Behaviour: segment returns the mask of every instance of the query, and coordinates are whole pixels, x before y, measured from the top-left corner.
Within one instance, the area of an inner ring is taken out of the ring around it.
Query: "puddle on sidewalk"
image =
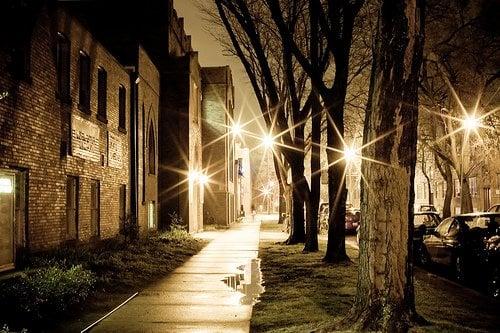
[[[240,304],[245,305],[254,305],[259,301],[259,297],[265,290],[262,284],[262,273],[260,269],[260,259],[252,259],[245,265],[237,266],[237,269],[243,272],[234,274],[223,279],[223,282],[235,291],[239,292],[243,295],[240,300]]]

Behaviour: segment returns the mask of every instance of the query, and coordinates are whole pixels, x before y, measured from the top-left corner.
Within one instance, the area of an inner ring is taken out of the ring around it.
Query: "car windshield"
[[[422,226],[420,225],[425,225],[425,227],[435,227],[437,226],[437,222],[436,217],[430,214],[423,214],[421,215],[415,215],[414,218],[414,226],[417,227]]]

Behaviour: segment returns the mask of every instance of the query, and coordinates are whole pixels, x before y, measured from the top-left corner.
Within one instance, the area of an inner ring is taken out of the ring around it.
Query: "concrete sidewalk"
[[[195,236],[211,241],[205,248],[163,280],[144,290],[136,297],[92,329],[91,332],[249,332],[249,326],[254,300],[262,290],[260,283],[260,268],[258,258],[260,221],[254,223],[240,223],[225,231],[216,231],[200,233]]]

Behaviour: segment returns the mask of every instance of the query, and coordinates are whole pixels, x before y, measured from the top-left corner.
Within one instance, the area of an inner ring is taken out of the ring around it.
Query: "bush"
[[[50,318],[55,314],[59,314],[64,312],[69,308],[78,304],[85,300],[89,295],[95,282],[95,278],[92,272],[84,269],[80,266],[74,266],[68,269],[65,269],[58,266],[52,266],[47,268],[39,268],[21,274],[8,280],[4,281],[0,284],[0,311],[2,311],[2,315],[8,314],[27,320],[33,321]]]

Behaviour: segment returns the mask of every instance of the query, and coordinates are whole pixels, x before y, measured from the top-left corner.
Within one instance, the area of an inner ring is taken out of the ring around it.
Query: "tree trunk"
[[[412,253],[413,201],[414,197],[413,184],[415,170],[418,112],[418,76],[422,58],[423,34],[423,4],[417,0],[383,0],[380,9],[375,43],[370,96],[371,101],[366,118],[366,143],[379,138],[363,150],[363,156],[371,160],[363,159],[362,171],[369,186],[364,189],[361,206],[363,221],[361,225],[359,266],[358,273],[358,287],[354,307],[348,319],[350,326],[356,330],[371,330],[387,332],[406,332],[415,315],[413,281],[413,267],[410,257]],[[373,162],[371,159],[384,163]]]
[[[306,189],[307,183],[304,174],[304,124],[303,124],[295,128],[295,142],[294,149],[289,154],[289,160],[292,176],[292,219],[290,229],[290,234],[286,244],[292,245],[305,242],[305,235],[304,204],[309,200],[308,189]],[[309,210],[307,217],[308,219],[310,216],[310,212]],[[306,205],[307,209],[309,209],[311,205]]]
[[[429,205],[433,205],[434,203],[432,190],[432,186],[430,178],[426,172],[424,168],[422,168],[422,172],[424,176],[426,179],[427,186],[428,192],[428,203]]]
[[[346,164],[342,153],[344,150],[344,108],[348,74],[348,62],[337,62],[336,73],[331,95],[329,100],[325,101],[328,113],[327,126],[327,137],[328,147],[327,154],[329,166],[328,171],[329,215],[328,228],[328,238],[327,249],[323,261],[331,263],[335,263],[349,261],[345,248],[345,220],[347,193],[345,182],[345,178]]]
[[[312,120],[311,133],[311,159],[310,163],[311,169],[311,183],[310,206],[310,223],[307,224],[306,239],[304,250],[304,252],[315,252],[319,250],[318,243],[318,218],[320,197],[321,175],[320,147],[321,133],[321,106],[318,95],[315,95],[312,108],[311,116]]]
[[[286,202],[284,185],[283,185],[281,181],[279,184],[279,218],[278,222],[279,224],[283,224],[285,216],[286,216]]]
[[[469,213],[473,212],[473,208],[472,199],[469,186],[467,177],[464,177],[462,181],[462,186],[460,196],[461,194],[461,201],[460,199],[461,204],[460,213],[462,214]]]
[[[441,159],[435,154],[435,162],[442,177],[445,181],[446,185],[445,194],[443,205],[442,217],[443,219],[451,216],[451,203],[453,195],[453,177],[450,165],[443,161],[441,164]]]

